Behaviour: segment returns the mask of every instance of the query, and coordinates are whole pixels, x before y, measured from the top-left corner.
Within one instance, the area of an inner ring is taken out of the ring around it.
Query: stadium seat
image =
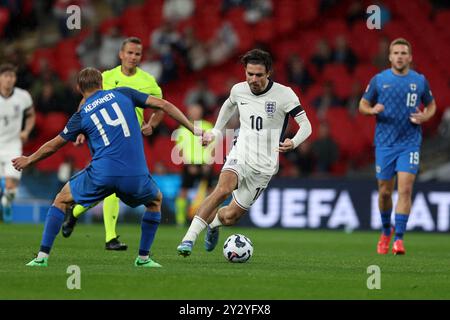
[[[57,172],[60,166],[64,161],[65,157],[64,153],[60,151],[55,153],[49,157],[40,161],[36,164],[36,168],[41,171],[46,172]]]
[[[165,136],[158,136],[150,147],[146,149],[147,151],[147,162],[150,163],[150,168],[154,168],[155,165],[158,161],[164,164],[168,171],[173,173],[177,173],[181,171],[182,166],[173,162],[172,158],[172,154],[175,144],[171,139],[171,137]]]
[[[276,34],[275,24],[273,19],[271,18],[267,18],[260,21],[253,27],[254,31],[254,40],[261,43],[269,43],[275,38]]]
[[[295,28],[297,24],[297,18],[295,6],[295,3],[292,2],[280,1],[279,5],[275,7],[274,14],[274,18],[273,18],[276,23],[274,25],[277,34],[286,34],[292,32]]]
[[[10,18],[10,14],[8,9],[1,7],[0,8],[0,37],[3,36],[5,26],[8,24]]]
[[[52,48],[38,48],[33,52],[31,60],[29,65],[31,70],[33,74],[38,75],[41,70],[41,68],[42,60],[46,60],[49,65],[50,69],[52,70],[56,69],[54,68],[55,54],[54,56],[55,50]]]
[[[345,21],[341,19],[334,19],[332,20],[326,20],[322,28],[322,34],[330,44],[333,44],[337,36],[343,36],[348,39],[350,36],[350,31]]]
[[[315,20],[318,16],[319,12],[319,1],[317,0],[310,0],[308,1],[297,1],[296,4],[297,5],[295,13],[297,13],[297,18],[299,20],[300,24],[305,25],[309,24],[315,21]]]
[[[73,160],[73,164],[75,169],[80,170],[86,167],[90,162],[92,158],[91,154],[88,147],[86,143],[80,146],[74,146],[73,143],[69,143],[63,148],[64,154],[66,159],[70,158]]]
[[[352,77],[359,81],[361,85],[365,88],[369,83],[373,76],[375,76],[379,71],[374,65],[366,63],[367,64],[358,64],[355,69],[353,73]]]
[[[67,115],[61,112],[49,112],[45,117],[45,121],[38,127],[39,135],[43,138],[48,139],[52,139],[62,131],[68,119]]]

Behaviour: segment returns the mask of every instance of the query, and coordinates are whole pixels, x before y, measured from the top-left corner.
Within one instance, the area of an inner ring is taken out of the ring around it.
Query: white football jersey
[[[277,151],[281,137],[285,130],[288,122],[289,112],[298,106],[301,106],[299,99],[292,89],[288,87],[275,82],[270,81],[266,90],[258,95],[252,93],[247,82],[241,82],[232,87],[228,101],[239,109],[240,128],[236,143],[230,152],[227,158],[235,159],[240,163],[242,162],[256,170],[262,173],[274,175],[278,170],[278,159],[279,155]]]
[[[0,95],[0,143],[1,149],[5,150],[11,148],[22,148],[22,145],[20,137],[20,133],[22,129],[22,126],[24,111],[32,106],[32,99],[29,93],[22,89],[15,87],[12,95],[6,98]]]

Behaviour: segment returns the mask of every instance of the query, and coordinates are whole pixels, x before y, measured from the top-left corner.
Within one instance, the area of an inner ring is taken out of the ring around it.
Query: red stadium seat
[[[0,7],[0,36],[2,36],[4,31],[4,27],[8,24],[10,18],[10,14],[8,9]]]
[[[175,146],[175,142],[171,140],[171,137],[164,136],[160,136],[155,139],[153,144],[147,150],[147,162],[150,163],[150,168],[154,168],[155,163],[160,162],[167,168],[169,172],[180,172],[182,166],[178,164],[175,164],[172,158],[172,153]]]
[[[346,66],[342,64],[330,64],[325,66],[322,76],[322,82],[330,81],[333,83],[335,91],[338,97],[342,99],[348,97],[350,93],[351,89],[352,79],[347,70]]]
[[[360,83],[364,88],[368,85],[370,81],[379,71],[376,67],[371,64],[358,64],[355,69],[353,73],[353,78],[360,82]]]
[[[294,30],[296,26],[298,21],[296,11],[296,4],[292,1],[279,1],[279,5],[275,7],[274,14],[274,19],[276,22],[274,25],[277,34],[285,34],[290,32]]]
[[[64,162],[65,158],[63,152],[56,152],[56,153],[47,158],[36,163],[36,168],[41,171],[48,172],[57,172],[61,164]]]
[[[57,135],[63,130],[66,123],[68,119],[67,115],[61,112],[49,112],[45,117],[45,122],[41,124],[38,128],[40,137],[45,137],[45,139],[49,139],[53,138]]]
[[[74,161],[73,162],[74,167],[78,170],[80,170],[86,167],[90,162],[92,158],[91,154],[87,145],[88,144],[84,144],[81,146],[74,147],[73,143],[70,142],[63,148],[65,156],[66,159],[70,158]]]

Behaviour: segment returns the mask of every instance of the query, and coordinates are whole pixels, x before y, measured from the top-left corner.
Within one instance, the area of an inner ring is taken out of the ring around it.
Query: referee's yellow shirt
[[[162,91],[158,84],[153,76],[138,67],[136,68],[136,72],[133,76],[128,76],[124,75],[121,71],[121,67],[120,65],[115,68],[102,72],[103,82],[103,89],[106,90],[113,89],[119,87],[128,87],[153,96],[160,98],[162,98]],[[144,114],[144,110],[141,108],[135,108],[135,109],[139,123],[142,125]]]

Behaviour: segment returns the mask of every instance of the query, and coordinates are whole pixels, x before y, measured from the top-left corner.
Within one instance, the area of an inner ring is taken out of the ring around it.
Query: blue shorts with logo
[[[376,147],[375,151],[376,173],[377,180],[390,180],[395,176],[397,172],[407,172],[416,175],[419,169],[420,159],[420,146],[398,146],[394,147]]]
[[[131,207],[136,207],[140,205],[146,205],[158,195],[159,189],[150,174],[135,176],[100,176],[92,174],[88,169],[84,169],[72,177],[69,182],[72,195],[76,203],[86,207],[92,206],[111,194],[115,193],[123,202]]]

